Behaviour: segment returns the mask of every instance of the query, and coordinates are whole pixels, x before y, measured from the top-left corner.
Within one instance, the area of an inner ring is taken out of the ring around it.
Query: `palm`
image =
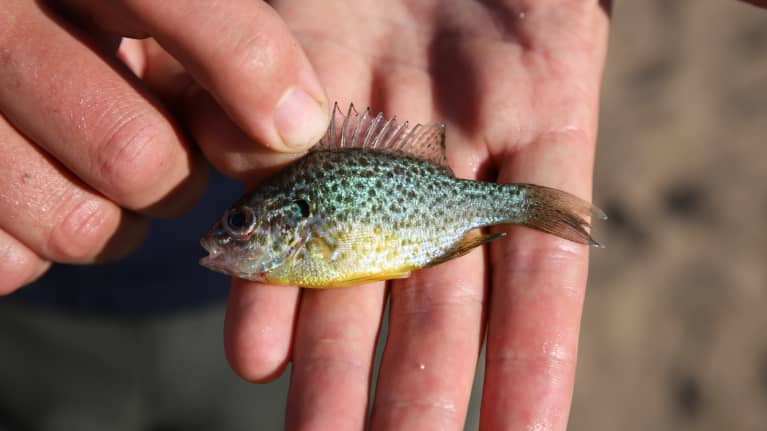
[[[470,146],[475,153],[491,154],[497,158],[533,141],[543,133],[576,128],[593,130],[596,87],[600,68],[598,47],[578,38],[593,32],[594,16],[579,16],[579,11],[543,12],[551,16],[534,16],[529,12],[483,8],[465,4],[464,9],[439,7],[432,18],[409,15],[391,3],[347,4],[323,19],[317,19],[327,7],[275,1],[276,7],[300,39],[322,77],[331,97],[351,100],[359,104],[370,103],[377,109],[414,119],[447,121],[451,126],[452,148]]]
[[[331,7],[324,3],[276,1],[274,5],[303,43],[332,100],[349,101],[417,122],[442,121],[448,123],[448,157],[458,176],[489,180],[534,182],[566,189],[582,196],[588,196],[595,136],[597,93],[603,51],[604,13],[594,5],[519,9],[479,6],[480,2],[446,6],[424,1],[408,8],[388,2],[357,2]],[[567,417],[582,296],[586,277],[587,249],[545,235],[520,229],[509,239],[496,242],[489,267],[483,251],[416,274],[413,278],[395,282],[391,290],[390,330],[379,377],[372,426],[399,429],[460,428],[465,417],[472,379],[486,324],[488,337],[487,381],[483,403],[483,424],[493,429],[542,425],[563,430]],[[364,423],[373,354],[385,297],[383,284],[351,289],[305,292],[300,300],[291,356],[293,371],[288,415],[290,424],[358,428]],[[229,348],[235,367],[256,380],[267,375],[263,349],[280,350],[273,339],[254,333],[259,326],[277,327],[280,317],[247,318],[245,313],[230,313]],[[295,291],[249,293],[241,286],[233,292],[233,303],[250,305],[255,313],[266,308],[265,304],[295,306]],[[488,279],[492,287],[492,303],[487,288]]]

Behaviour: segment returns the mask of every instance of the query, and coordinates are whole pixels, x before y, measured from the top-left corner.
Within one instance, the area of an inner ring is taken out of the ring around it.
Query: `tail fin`
[[[531,184],[517,184],[526,190],[526,199],[529,203],[526,212],[523,225],[561,237],[568,240],[601,248],[603,245],[593,239],[590,233],[591,227],[590,219],[593,214],[602,219],[607,219],[606,215],[598,208],[587,202],[573,195],[563,191],[547,187]]]

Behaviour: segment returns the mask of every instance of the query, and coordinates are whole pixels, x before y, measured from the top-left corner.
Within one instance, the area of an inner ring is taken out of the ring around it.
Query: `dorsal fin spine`
[[[373,148],[376,148],[381,141],[381,140],[385,138],[389,128],[390,128],[391,124],[395,121],[396,117],[392,117],[394,118],[388,120],[382,127],[380,132],[376,137],[373,143]]]
[[[366,135],[365,139],[362,144],[363,148],[376,148],[373,146],[371,146],[371,140],[374,136],[373,135],[377,128],[378,123],[382,120],[384,114],[379,113],[373,120],[370,126]]]
[[[327,139],[326,146],[331,149],[335,148],[336,136],[336,120],[335,122],[336,115],[340,115],[341,113],[339,106],[335,101],[333,111],[331,116],[331,120],[326,138]]]
[[[366,120],[370,113],[370,108],[367,108],[359,118],[356,124],[353,135],[351,141],[351,147],[358,147],[358,139],[360,128],[364,121]]]
[[[352,103],[344,115],[336,103],[333,109],[333,118],[325,134],[320,140],[310,151],[333,150],[351,148],[356,148],[376,150],[408,156],[432,162],[446,168],[450,171],[445,153],[444,124],[435,124],[427,125],[417,124],[410,129],[408,120],[399,124],[395,116],[387,120],[383,113],[373,116],[369,107],[360,116]]]
[[[407,137],[408,133],[410,133],[410,121],[405,121],[402,125],[402,130],[400,130],[398,134],[397,139],[393,139],[390,148],[394,149],[398,149],[402,145],[402,141],[404,141]]]
[[[416,126],[410,129],[400,138],[396,144],[395,150],[400,151],[402,151],[402,149],[405,143],[409,141],[410,137],[412,136],[422,128],[421,124],[417,124]]]
[[[342,126],[340,140],[340,148],[346,148],[346,140],[348,129],[348,124],[353,112],[356,114],[356,111],[353,104],[350,104],[347,114],[344,119]]]
[[[382,145],[385,148],[390,148],[392,143],[402,131],[402,127],[407,127],[407,121],[401,124],[388,135]],[[396,115],[391,118],[392,124],[397,124],[397,117]]]

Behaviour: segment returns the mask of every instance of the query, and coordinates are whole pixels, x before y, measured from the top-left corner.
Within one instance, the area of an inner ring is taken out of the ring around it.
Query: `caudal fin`
[[[528,203],[522,224],[563,238],[568,240],[600,248],[604,246],[592,238],[590,221],[593,214],[602,219],[608,218],[603,212],[592,204],[566,192],[552,188],[531,184],[517,184],[525,189],[525,199]]]

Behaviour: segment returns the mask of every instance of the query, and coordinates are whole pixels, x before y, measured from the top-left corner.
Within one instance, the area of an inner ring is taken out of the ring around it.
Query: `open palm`
[[[587,273],[587,247],[523,228],[513,228],[509,237],[459,259],[414,274],[410,279],[355,288],[317,291],[259,285],[237,280],[232,291],[227,319],[227,351],[234,368],[247,379],[261,382],[277,376],[289,360],[293,366],[288,408],[288,428],[359,429],[366,424],[375,346],[388,293],[390,297],[390,328],[380,369],[370,425],[375,429],[462,429],[482,339],[487,334],[487,363],[482,409],[483,429],[565,429],[574,375],[579,321]],[[435,1],[411,2],[294,2],[287,0],[272,3],[302,43],[331,98],[343,105],[350,102],[415,122],[447,122],[448,160],[458,176],[503,182],[531,182],[559,188],[589,198],[597,116],[598,90],[606,42],[606,12],[599,2],[517,1],[445,2]]]

